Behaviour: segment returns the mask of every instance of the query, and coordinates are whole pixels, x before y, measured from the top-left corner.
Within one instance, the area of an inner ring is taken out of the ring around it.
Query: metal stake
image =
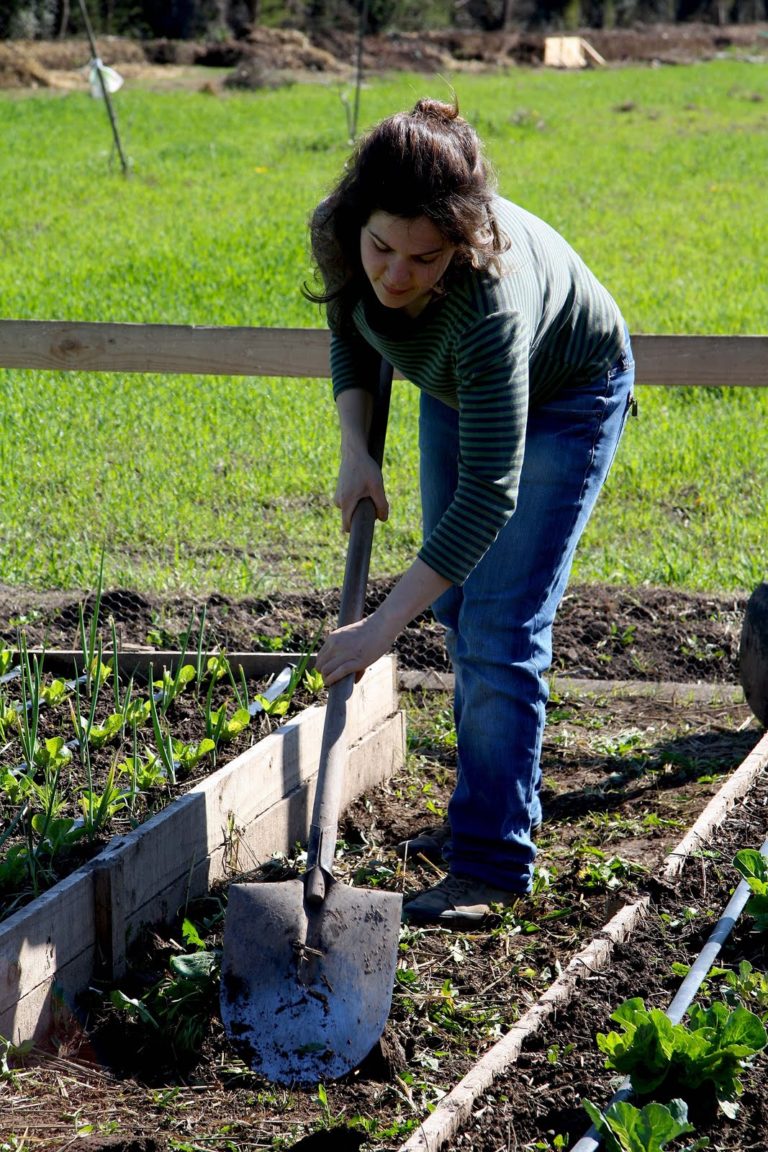
[[[107,109],[117,150],[120,158],[123,174],[128,176],[128,164],[122,148],[115,115],[110,97],[101,68],[97,64],[96,69],[102,93]],[[85,0],[79,0],[79,4],[90,46],[93,60],[98,61],[99,59],[94,36],[87,10]]]

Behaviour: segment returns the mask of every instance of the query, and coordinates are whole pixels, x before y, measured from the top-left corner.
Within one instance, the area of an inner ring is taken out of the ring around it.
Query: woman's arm
[[[377,610],[361,621],[336,630],[330,634],[321,648],[316,659],[316,667],[321,673],[328,686],[352,672],[359,678],[367,667],[390,649],[399,634],[413,618],[423,611],[451,586],[450,581],[441,576],[421,560],[415,559]]]
[[[336,402],[341,432],[341,459],[334,501],[341,510],[343,531],[349,532],[352,514],[359,501],[365,497],[370,497],[373,501],[378,519],[383,521],[388,518],[389,510],[381,469],[368,452],[368,436],[373,404],[371,394],[362,388],[350,388],[338,394]]]

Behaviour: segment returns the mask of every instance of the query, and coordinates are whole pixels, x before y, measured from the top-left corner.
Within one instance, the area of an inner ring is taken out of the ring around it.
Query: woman
[[[480,921],[496,906],[509,907],[532,887],[535,831],[541,821],[539,761],[548,690],[544,675],[550,663],[552,623],[567,582],[575,548],[609,470],[632,401],[633,367],[628,334],[616,304],[566,242],[545,223],[497,195],[477,135],[454,106],[422,99],[411,112],[394,115],[377,125],[360,141],[337,186],[315,212],[311,226],[313,254],[325,290],[309,297],[326,305],[331,334],[331,372],[341,431],[341,462],[335,499],[347,531],[356,502],[369,495],[381,520],[390,513],[381,473],[367,451],[367,427],[379,353],[421,390],[419,431],[423,534],[422,549],[379,608],[359,623],[332,632],[316,657],[326,685],[363,670],[391,647],[399,632],[430,604],[443,626],[455,676],[455,716],[458,744],[457,782],[449,806],[450,838],[443,849],[450,871],[441,882],[405,905],[404,916],[414,922],[462,926]]]

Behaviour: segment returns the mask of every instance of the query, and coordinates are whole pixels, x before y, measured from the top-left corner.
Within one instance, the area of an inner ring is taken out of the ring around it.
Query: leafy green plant
[[[130,793],[134,798],[138,793],[149,791],[154,788],[164,785],[167,779],[167,773],[161,759],[151,753],[146,759],[142,759],[135,751],[134,754],[118,765],[118,771],[129,775],[132,781]]]
[[[47,820],[42,813],[36,813],[31,820],[32,828],[38,833],[39,839],[37,852],[39,856],[46,852],[53,858],[61,851],[73,846],[83,835],[86,829],[72,817],[54,817]]]
[[[579,865],[577,873],[577,884],[586,891],[599,892],[620,889],[641,870],[617,856],[609,857],[600,849],[591,846],[580,849],[580,853],[583,858]]]
[[[174,738],[171,739],[171,746],[174,759],[182,773],[185,775],[194,770],[203,759],[215,751],[216,745],[213,739],[205,737],[196,743],[185,743]]]
[[[59,679],[54,679],[50,684],[41,686],[40,696],[41,702],[49,706],[52,706],[65,699],[71,690],[70,686],[66,681]]]
[[[768,929],[768,864],[765,858],[759,851],[752,849],[745,849],[736,853],[732,863],[750,888],[751,894],[745,907],[745,912],[754,918],[756,931],[764,932]]]
[[[209,712],[206,723],[206,731],[209,738],[213,740],[215,744],[229,742],[242,732],[250,724],[251,716],[247,709],[239,708],[235,710],[232,716],[228,718],[226,703],[218,709],[213,709]]]
[[[719,990],[722,1000],[732,1007],[740,1006],[756,1008],[762,1011],[768,1009],[768,974],[755,969],[749,961],[741,960],[736,970],[723,967],[711,967],[706,979],[700,984],[700,991],[704,994],[710,995],[713,982],[720,980]],[[690,965],[680,962],[672,962],[671,971],[684,980],[690,972]],[[766,1024],[766,1014],[761,1017]]]
[[[764,1048],[768,1040],[765,1028],[757,1016],[740,1006],[732,1010],[725,1004],[718,1001],[705,1010],[694,1003],[689,1014],[689,1024],[674,1024],[661,1009],[646,1009],[642,998],[633,998],[624,1002],[611,1017],[624,1031],[597,1034],[598,1048],[607,1055],[606,1066],[630,1077],[633,1089],[643,1095],[653,1092],[663,1084],[679,1086],[681,1090],[698,1090],[705,1084],[711,1086],[723,1111],[730,1116],[736,1113],[735,1099],[742,1091],[741,1074],[755,1055]]]
[[[62,736],[46,738],[42,744],[38,744],[35,757],[35,768],[43,771],[46,775],[62,767],[72,759],[72,752]]]
[[[79,725],[77,729],[80,736],[86,740],[90,748],[98,750],[111,741],[115,739],[122,733],[125,723],[124,715],[120,713],[112,713],[107,717],[102,725],[91,723],[89,719],[81,717]]]
[[[116,785],[116,767],[113,762],[109,768],[103,790],[84,789],[79,801],[80,806],[83,812],[85,833],[92,838],[102,831],[113,817],[120,811],[128,806],[128,794]]]
[[[184,1059],[197,1056],[201,1040],[209,1024],[212,1006],[217,1002],[219,983],[220,957],[218,952],[200,949],[191,953],[171,956],[167,973],[141,997],[131,997],[118,989],[111,991],[109,999],[115,1008],[138,1020],[171,1047],[177,1058]]]
[[[19,728],[20,724],[20,720],[19,711],[6,701],[2,694],[0,694],[0,740],[6,740],[8,736]]]
[[[304,674],[303,685],[309,694],[313,696],[319,695],[324,690],[324,682],[321,674],[315,669],[307,669]]]
[[[0,1080],[14,1080],[14,1065],[21,1062],[31,1051],[33,1047],[33,1041],[25,1041],[17,1045],[0,1034]]]
[[[722,990],[722,994],[725,1001],[733,1006],[740,1003],[745,1006],[752,1005],[764,1013],[768,1012],[768,975],[764,972],[755,969],[749,961],[743,959],[739,964],[737,971],[729,971],[724,974],[724,984]]]
[[[694,1128],[688,1121],[687,1104],[682,1099],[673,1099],[668,1105],[652,1102],[639,1109],[630,1103],[620,1101],[610,1105],[604,1114],[586,1098],[582,1103],[596,1129],[602,1137],[607,1152],[663,1152],[667,1145],[681,1136],[693,1132]],[[704,1138],[682,1148],[678,1152],[695,1152],[708,1146],[709,1141]]]
[[[151,699],[144,700],[135,699],[125,701],[122,711],[123,721],[125,727],[139,727],[149,720],[151,715]]]
[[[161,712],[165,714],[173,702],[189,683],[196,679],[197,674],[195,666],[188,664],[184,664],[180,661],[175,673],[171,674],[168,670],[164,668],[160,679],[153,681],[153,686],[158,692],[157,700]]]

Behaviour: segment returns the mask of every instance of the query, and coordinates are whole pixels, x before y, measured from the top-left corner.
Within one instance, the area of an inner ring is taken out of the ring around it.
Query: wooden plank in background
[[[204,327],[152,324],[117,324],[0,320],[0,367],[109,372],[170,373],[325,378],[329,375],[328,332],[321,329],[276,329],[240,327]],[[632,336],[639,385],[764,387],[768,385],[768,336],[640,335]]]
[[[276,329],[241,327],[210,327],[152,324],[73,323],[62,321],[24,321],[2,320],[0,324],[0,367],[108,372],[173,373],[196,375],[214,374],[218,375],[327,377],[329,373],[328,355],[329,337],[323,329]]]
[[[197,650],[193,647],[184,654],[179,650],[153,649],[147,648],[135,649],[128,647],[118,650],[118,665],[121,675],[147,677],[151,665],[154,677],[159,678],[163,669],[174,672],[181,662],[195,666],[197,659]],[[247,677],[270,677],[278,674],[288,665],[298,666],[303,657],[301,653],[281,652],[268,653],[252,652],[225,652],[234,674],[242,668]],[[36,656],[47,671],[60,675],[71,676],[82,672],[85,659],[84,652],[75,650],[31,648],[27,651],[30,657]],[[102,661],[107,664],[112,658],[112,649],[102,651]],[[202,652],[202,659],[204,664],[213,653]]]
[[[650,335],[631,336],[636,363],[636,380],[639,385],[764,387],[768,386],[768,336]]]

